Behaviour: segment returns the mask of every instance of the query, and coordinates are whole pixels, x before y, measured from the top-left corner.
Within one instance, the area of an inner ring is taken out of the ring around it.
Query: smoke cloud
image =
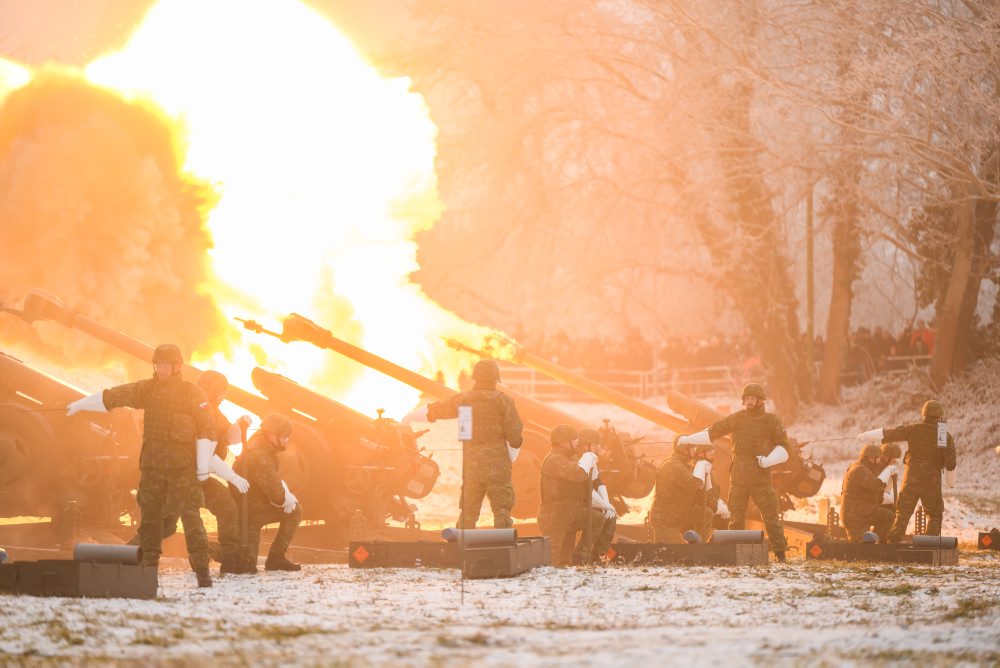
[[[205,287],[212,279],[207,252],[213,243],[205,225],[207,212],[218,198],[212,187],[183,173],[183,147],[172,123],[151,105],[124,99],[114,92],[93,86],[75,72],[51,69],[38,71],[31,82],[0,100],[0,303],[19,305],[26,290],[35,287],[46,289],[93,318],[151,343],[175,341],[187,355],[222,329],[225,323]],[[12,318],[0,318],[0,340],[17,341],[73,365],[94,363],[103,348],[88,337],[73,334],[58,327],[38,327],[36,337]]]

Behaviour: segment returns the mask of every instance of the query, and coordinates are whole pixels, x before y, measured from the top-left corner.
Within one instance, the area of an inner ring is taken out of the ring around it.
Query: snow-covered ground
[[[301,573],[225,577],[209,590],[198,590],[189,571],[162,570],[160,596],[156,601],[47,599],[1,596],[0,654],[6,663],[150,662],[257,665],[665,665],[849,665],[854,664],[997,665],[1000,655],[1000,554],[964,555],[959,566],[942,568],[802,562],[766,568],[541,568],[509,580],[466,581],[464,604],[460,603],[458,572],[433,570],[351,570],[341,565],[307,565]]]

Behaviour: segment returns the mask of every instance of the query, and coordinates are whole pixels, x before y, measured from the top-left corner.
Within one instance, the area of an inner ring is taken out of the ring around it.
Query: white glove
[[[283,506],[283,511],[287,514],[294,512],[298,502],[294,494],[291,493],[286,483],[282,479],[281,483],[285,493],[285,500]]]
[[[945,470],[945,481],[948,488],[953,488],[956,483],[956,472],[953,468],[953,470]]]
[[[863,432],[857,435],[857,440],[867,443],[871,442],[876,443],[881,443],[884,437],[883,428],[876,429]]]
[[[585,452],[578,461],[578,466],[586,473],[590,474],[592,480],[596,471],[597,459],[596,453],[590,452]]]
[[[422,422],[429,422],[428,413],[428,405],[425,404],[412,410],[412,411],[402,418],[401,424],[408,425],[415,421]]]
[[[604,501],[611,505],[609,496],[608,494],[606,485],[602,484],[596,490],[601,497]]]
[[[724,519],[730,519],[730,511],[728,507],[724,501],[720,498],[718,501],[715,513]]]
[[[217,445],[216,441],[205,438],[196,439],[196,472],[198,481],[204,481],[208,478],[211,468],[211,462]]]
[[[602,512],[607,519],[616,518],[617,514],[612,504],[611,504],[600,495],[597,490],[592,490],[592,507]]]
[[[887,485],[883,494],[882,503],[884,505],[895,505],[895,498],[892,487],[889,485]]]
[[[512,464],[515,462],[519,454],[520,450],[519,448],[513,448],[507,444],[507,450],[509,458]]]
[[[885,467],[880,473],[878,477],[883,483],[888,484],[890,479],[893,475],[898,475],[898,465],[892,464]]]
[[[774,448],[767,456],[757,456],[758,465],[762,468],[765,469],[784,463],[788,460],[788,452],[784,447],[779,445]]]
[[[603,511],[604,517],[609,520],[613,519],[617,519],[617,513],[612,507],[611,509],[607,509]]]
[[[213,455],[210,464],[210,471],[214,474],[231,484],[242,494],[247,494],[249,487],[249,482],[244,478],[235,473],[218,455]]]
[[[252,426],[253,422],[253,418],[249,415],[244,415],[236,420],[237,427],[238,425],[241,430],[248,430]]]
[[[711,445],[713,441],[709,438],[708,429],[696,433],[682,436],[678,439],[678,445]]]
[[[66,417],[72,416],[82,411],[89,411],[93,412],[106,413],[107,411],[103,401],[103,390],[72,402],[67,405]]]
[[[700,480],[703,484],[707,484],[707,480],[712,468],[711,462],[704,460],[700,460],[695,464],[692,476]]]

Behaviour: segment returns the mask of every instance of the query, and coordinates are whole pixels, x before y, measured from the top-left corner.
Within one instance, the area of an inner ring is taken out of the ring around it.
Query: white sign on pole
[[[947,425],[943,422],[939,422],[937,425],[937,448],[943,448],[947,447]]]
[[[463,441],[470,441],[473,437],[473,413],[472,406],[467,406],[463,405],[458,407],[458,440]]]

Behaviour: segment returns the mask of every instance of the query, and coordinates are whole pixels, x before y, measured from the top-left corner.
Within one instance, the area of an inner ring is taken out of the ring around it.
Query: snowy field
[[[353,571],[342,565],[307,565],[301,573],[225,577],[209,590],[198,590],[189,571],[162,570],[160,597],[154,601],[1,598],[0,652],[6,664],[40,665],[131,662],[180,664],[457,666],[462,665],[749,665],[996,665],[1000,658],[1000,554],[964,554],[960,566],[941,568],[803,563],[761,568],[682,568],[538,569],[511,580],[466,581],[464,604],[460,604],[458,574],[453,571]]]

